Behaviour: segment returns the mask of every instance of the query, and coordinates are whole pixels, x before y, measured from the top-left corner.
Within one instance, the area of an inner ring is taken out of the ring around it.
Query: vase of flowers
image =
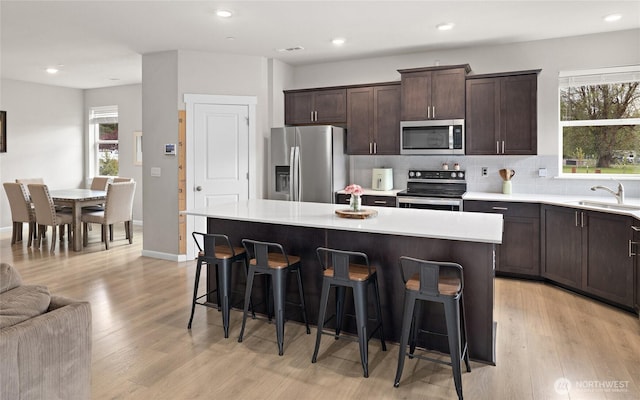
[[[350,210],[356,212],[361,210],[361,195],[363,194],[363,190],[361,186],[354,184],[350,184],[345,189],[345,193],[351,195],[350,200]]]

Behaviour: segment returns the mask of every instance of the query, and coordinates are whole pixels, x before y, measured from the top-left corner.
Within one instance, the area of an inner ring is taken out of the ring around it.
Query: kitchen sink
[[[579,205],[591,207],[611,209],[612,210],[635,211],[640,211],[640,205],[620,204],[600,201],[588,200],[581,200],[576,203]]]

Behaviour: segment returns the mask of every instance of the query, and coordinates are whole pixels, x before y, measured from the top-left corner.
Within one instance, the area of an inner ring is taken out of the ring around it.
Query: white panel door
[[[224,203],[235,202],[241,199],[249,199],[249,183],[248,179],[249,165],[249,150],[248,107],[244,105],[194,104],[194,164],[193,176],[194,204],[196,208],[213,206]],[[206,232],[206,227],[203,220],[196,229],[202,232]]]

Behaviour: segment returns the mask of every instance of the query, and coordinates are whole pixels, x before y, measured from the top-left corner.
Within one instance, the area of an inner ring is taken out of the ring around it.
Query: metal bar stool
[[[462,266],[456,263],[427,261],[404,256],[400,258],[402,278],[405,283],[405,296],[403,318],[397,370],[394,386],[398,388],[401,378],[405,357],[424,359],[452,366],[454,381],[458,398],[463,400],[461,372],[461,358],[465,361],[467,372],[471,371],[469,361],[466,328],[463,303],[463,291],[464,283]],[[418,300],[442,303],[444,308],[450,356],[450,363],[420,355],[414,355],[417,333],[444,334],[420,330],[416,321],[416,304]],[[406,276],[407,271],[411,271],[411,276],[407,281]],[[408,343],[411,349],[407,354]]]
[[[386,351],[376,269],[370,266],[367,254],[360,252],[345,251],[318,247],[317,254],[324,271],[323,276],[323,282],[318,320],[318,327],[315,348],[312,358],[312,363],[316,363],[322,334],[333,335],[337,341],[340,334],[344,312],[344,301],[347,288],[351,288],[353,293],[360,354],[364,377],[368,377],[368,341],[379,329],[382,350]],[[371,284],[374,288],[375,294],[376,324],[369,335],[368,330],[369,321],[368,312],[368,289]],[[336,314],[325,320],[326,310],[331,287],[336,287]],[[324,324],[333,317],[337,318],[335,335],[323,330]],[[360,263],[352,263],[356,260]]]
[[[190,318],[188,324],[188,329],[191,329],[196,304],[219,309],[217,310],[222,311],[224,333],[224,337],[228,339],[229,325],[230,303],[231,291],[232,265],[238,262],[242,262],[244,266],[243,270],[247,275],[246,264],[246,253],[244,248],[232,246],[229,239],[226,235],[218,234],[207,234],[193,231],[192,236],[199,250],[197,261],[192,306]],[[200,296],[197,295],[199,284],[201,269],[203,264],[214,265],[216,274],[216,288]],[[217,305],[207,301],[197,301],[208,296],[215,291],[217,298]]]
[[[255,275],[264,275],[271,278],[276,324],[276,330],[279,355],[283,356],[286,291],[287,273],[296,273],[299,293],[300,303],[293,303],[301,308],[307,334],[311,334],[307,317],[300,267],[300,257],[286,254],[282,246],[278,243],[262,242],[243,238],[242,243],[249,258],[249,268],[245,296],[245,304],[241,331],[237,342],[242,342],[253,284]]]

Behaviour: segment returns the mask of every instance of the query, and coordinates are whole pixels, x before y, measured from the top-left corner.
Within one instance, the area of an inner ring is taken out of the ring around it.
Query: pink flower
[[[347,194],[351,194],[359,196],[363,194],[363,190],[362,187],[356,184],[350,184],[352,185],[348,185],[345,189],[345,193]]]

